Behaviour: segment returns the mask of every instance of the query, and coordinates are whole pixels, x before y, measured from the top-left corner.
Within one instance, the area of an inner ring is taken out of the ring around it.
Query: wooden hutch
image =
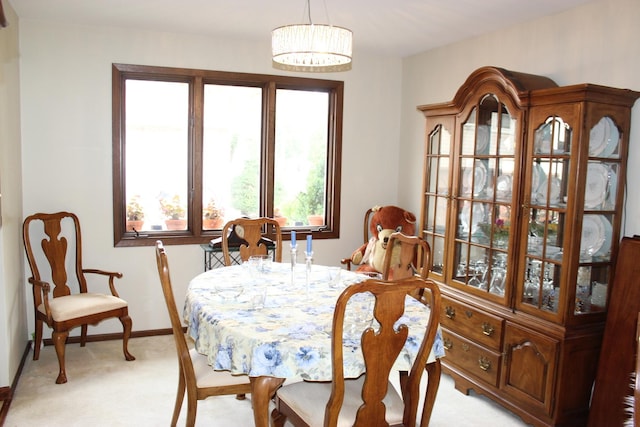
[[[457,390],[467,393],[469,388],[486,395],[536,426],[584,426],[587,422],[590,398],[597,367],[620,237],[629,137],[631,107],[640,93],[588,84],[559,87],[549,78],[484,66],[471,74],[451,102],[417,107],[426,116],[426,133],[420,235],[431,245],[433,261],[431,277],[441,284],[443,299],[441,319],[446,355],[443,362],[444,371],[454,378]]]

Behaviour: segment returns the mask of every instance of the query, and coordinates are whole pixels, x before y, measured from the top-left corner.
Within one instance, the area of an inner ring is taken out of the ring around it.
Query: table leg
[[[254,422],[256,427],[269,427],[269,403],[271,399],[275,394],[276,390],[281,386],[285,379],[265,376],[260,376],[258,377],[250,377],[251,387],[251,395],[254,417]]]

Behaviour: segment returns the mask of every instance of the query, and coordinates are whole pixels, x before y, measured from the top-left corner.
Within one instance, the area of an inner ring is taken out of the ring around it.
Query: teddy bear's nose
[[[385,244],[388,242],[389,238],[390,237],[384,237],[384,239],[383,239]]]

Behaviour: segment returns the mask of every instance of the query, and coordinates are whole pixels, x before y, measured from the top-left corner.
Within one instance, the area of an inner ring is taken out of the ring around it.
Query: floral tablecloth
[[[313,265],[309,274],[304,265],[298,265],[293,273],[289,264],[272,263],[264,274],[258,274],[245,264],[210,270],[194,278],[189,284],[184,307],[184,316],[189,334],[195,341],[195,350],[208,356],[209,363],[215,370],[227,370],[235,374],[247,374],[251,376],[270,376],[290,379],[331,380],[331,356],[330,333],[335,301],[345,286],[365,280],[367,276],[342,269],[338,281],[331,282],[329,267]],[[351,343],[347,337],[344,357],[346,377],[357,377],[365,371],[363,357],[355,339]],[[423,337],[410,327],[410,336],[395,369],[407,371]],[[412,298],[407,296],[405,315],[400,321],[409,324],[419,320],[417,316],[424,316],[425,308]],[[242,286],[243,292],[236,298],[222,297],[217,289],[221,284]],[[265,287],[267,292],[264,308],[253,308],[251,295]],[[439,332],[428,360],[444,356],[441,336]]]

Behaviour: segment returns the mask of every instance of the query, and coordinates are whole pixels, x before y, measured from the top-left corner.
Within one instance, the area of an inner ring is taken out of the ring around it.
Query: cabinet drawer
[[[465,304],[446,298],[442,298],[442,305],[443,309],[440,319],[441,325],[473,341],[488,347],[493,350],[501,351],[501,341],[503,330],[503,322],[500,318],[484,313]]]
[[[467,372],[494,386],[498,386],[498,374],[500,370],[501,354],[493,352],[470,341],[450,331],[443,329],[443,342],[446,353],[446,361],[462,368]]]

